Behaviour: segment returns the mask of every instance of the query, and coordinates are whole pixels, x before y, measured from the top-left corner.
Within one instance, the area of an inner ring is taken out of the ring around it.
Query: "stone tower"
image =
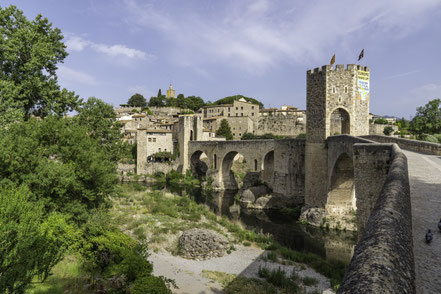
[[[172,84],[170,84],[169,89],[167,91],[167,98],[175,98],[176,91],[173,88]]]
[[[188,150],[189,146],[188,145],[189,141],[193,141],[202,140],[203,131],[203,127],[202,116],[198,115],[183,115],[179,117],[178,132],[179,151],[180,155],[180,168],[183,173],[190,167],[189,162]]]
[[[307,115],[306,164],[305,177],[306,183],[305,204],[315,207],[325,207],[327,197],[327,189],[328,161],[325,141],[328,136],[346,134],[357,136],[369,134],[369,67],[349,64],[345,70],[344,65],[336,65],[336,67],[329,65],[307,71],[307,104],[306,111]]]

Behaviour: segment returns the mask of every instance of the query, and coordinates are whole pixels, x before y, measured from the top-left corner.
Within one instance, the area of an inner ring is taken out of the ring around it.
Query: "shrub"
[[[135,280],[133,287],[132,294],[172,294],[171,290],[167,287],[164,281],[161,277],[148,276],[144,276]]]
[[[387,136],[390,136],[391,134],[394,130],[392,126],[388,126],[384,127],[383,133]]]
[[[379,118],[375,120],[374,123],[377,124],[388,124],[388,121],[386,119],[382,118]]]
[[[425,141],[434,143],[438,143],[439,142],[437,138],[435,136],[427,134],[426,134],[419,136],[419,139]]]

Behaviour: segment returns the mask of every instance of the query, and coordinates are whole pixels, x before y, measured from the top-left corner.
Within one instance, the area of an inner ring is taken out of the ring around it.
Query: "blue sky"
[[[371,91],[370,108],[373,113],[409,117],[415,113],[415,109],[432,99],[441,97],[441,0],[340,1],[246,0],[159,0],[155,1],[127,0],[18,0],[0,0],[1,7],[15,4],[30,19],[40,13],[62,30],[69,55],[58,71],[60,84],[84,98],[95,96],[115,105],[125,103],[131,95],[137,92],[148,98],[156,94],[159,88],[165,91],[171,81],[178,93],[200,96],[211,101],[230,95],[241,94],[259,99],[268,107],[278,107],[284,104],[305,108],[306,71],[328,63],[335,52],[337,64],[356,63],[361,49],[365,48],[365,57],[360,63],[371,68]]]

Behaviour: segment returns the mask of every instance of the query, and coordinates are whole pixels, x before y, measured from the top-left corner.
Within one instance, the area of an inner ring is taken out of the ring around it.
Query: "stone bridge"
[[[247,168],[247,172],[259,174],[261,180],[266,183],[273,189],[274,193],[290,197],[297,197],[299,203],[303,203],[305,174],[304,172],[305,148],[305,139],[285,139],[283,140],[254,140],[232,141],[189,141],[188,150],[189,165],[194,172],[210,176],[214,179],[214,186],[223,189],[236,189],[237,185],[231,169],[233,161],[239,154],[243,156],[244,162]]]

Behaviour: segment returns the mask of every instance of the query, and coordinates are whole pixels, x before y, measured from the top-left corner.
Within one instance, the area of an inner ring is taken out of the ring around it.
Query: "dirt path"
[[[257,248],[241,246],[237,246],[237,250],[222,257],[201,261],[190,260],[175,256],[165,252],[157,253],[152,253],[149,259],[154,265],[154,275],[161,275],[175,280],[179,288],[174,290],[173,293],[191,294],[223,293],[223,286],[200,275],[203,270],[217,271],[249,277],[257,277],[257,274],[259,266],[265,267],[273,269],[280,267],[290,274],[294,268],[300,277],[306,276],[315,278],[319,281],[317,285],[313,287],[308,287],[307,291],[312,292],[317,290],[321,291],[330,288],[329,280],[325,277],[308,268],[302,270],[298,267],[281,265],[270,262],[266,262],[260,259],[264,251]]]

